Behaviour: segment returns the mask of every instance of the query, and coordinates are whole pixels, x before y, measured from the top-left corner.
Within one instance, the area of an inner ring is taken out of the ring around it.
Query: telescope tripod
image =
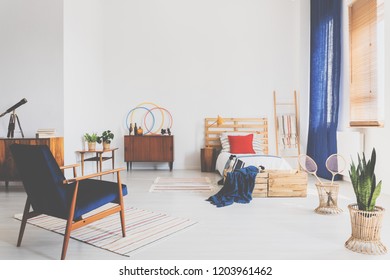
[[[24,134],[22,129],[20,123],[19,119],[14,110],[13,112],[10,116],[10,118],[8,128],[7,138],[14,138],[15,122],[17,122],[17,124],[21,132],[22,137],[24,138]]]

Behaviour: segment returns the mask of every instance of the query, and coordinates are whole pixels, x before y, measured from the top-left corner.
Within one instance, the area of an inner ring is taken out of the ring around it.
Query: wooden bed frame
[[[259,173],[256,178],[255,187],[253,193],[253,197],[307,197],[307,173],[299,170],[264,170],[264,172]],[[223,123],[219,125],[217,123],[217,118],[205,118],[205,147],[216,149],[219,153],[221,146],[220,137],[222,133],[229,132],[243,132],[259,134],[262,144],[263,154],[269,154],[268,139],[268,119],[263,117],[264,118],[222,118]]]
[[[217,118],[205,118],[205,147],[210,147],[219,150],[221,149],[221,145],[220,138],[221,134],[227,132],[245,132],[250,133],[259,134],[262,142],[262,147],[264,154],[268,154],[268,118],[223,118],[223,124],[217,126]]]

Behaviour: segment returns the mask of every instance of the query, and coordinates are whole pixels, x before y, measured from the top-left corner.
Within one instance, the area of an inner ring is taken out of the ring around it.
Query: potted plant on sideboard
[[[110,149],[110,145],[111,141],[114,137],[114,134],[109,130],[107,130],[103,132],[101,136],[98,136],[97,141],[99,144],[102,143],[103,143],[103,150],[107,150]]]
[[[364,152],[362,158],[358,155],[358,166],[352,161],[349,172],[349,174],[354,190],[357,202],[348,206],[350,214],[352,231],[351,237],[345,242],[345,247],[355,252],[367,254],[385,254],[388,250],[381,241],[380,236],[382,221],[385,209],[379,206],[376,206],[376,200],[381,192],[382,180],[377,185],[375,174],[376,154],[375,147],[372,151],[371,157],[367,163]]]
[[[98,137],[96,133],[90,133],[92,134],[86,133],[84,135],[85,142],[86,140],[88,144],[88,149],[89,151],[93,151],[96,150],[96,143],[98,139]]]

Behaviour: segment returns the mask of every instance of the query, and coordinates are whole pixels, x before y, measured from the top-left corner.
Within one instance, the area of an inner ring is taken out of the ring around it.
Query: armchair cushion
[[[119,203],[118,190],[118,184],[115,182],[111,182],[94,179],[87,179],[79,182],[79,186],[74,216],[74,220],[78,219],[83,215],[108,203]],[[67,186],[68,190],[68,201],[71,201],[73,193],[74,186],[76,183],[70,184],[72,185]],[[127,186],[122,183],[122,192],[123,196],[127,195]]]

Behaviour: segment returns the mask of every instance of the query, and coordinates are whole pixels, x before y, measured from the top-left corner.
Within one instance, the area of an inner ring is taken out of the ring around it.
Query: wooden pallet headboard
[[[254,133],[259,134],[262,144],[264,154],[268,154],[268,122],[267,118],[223,118],[223,124],[219,125],[218,126],[216,122],[217,118],[205,118],[205,147],[210,147],[218,149],[221,149],[220,135],[225,132],[241,132]]]

